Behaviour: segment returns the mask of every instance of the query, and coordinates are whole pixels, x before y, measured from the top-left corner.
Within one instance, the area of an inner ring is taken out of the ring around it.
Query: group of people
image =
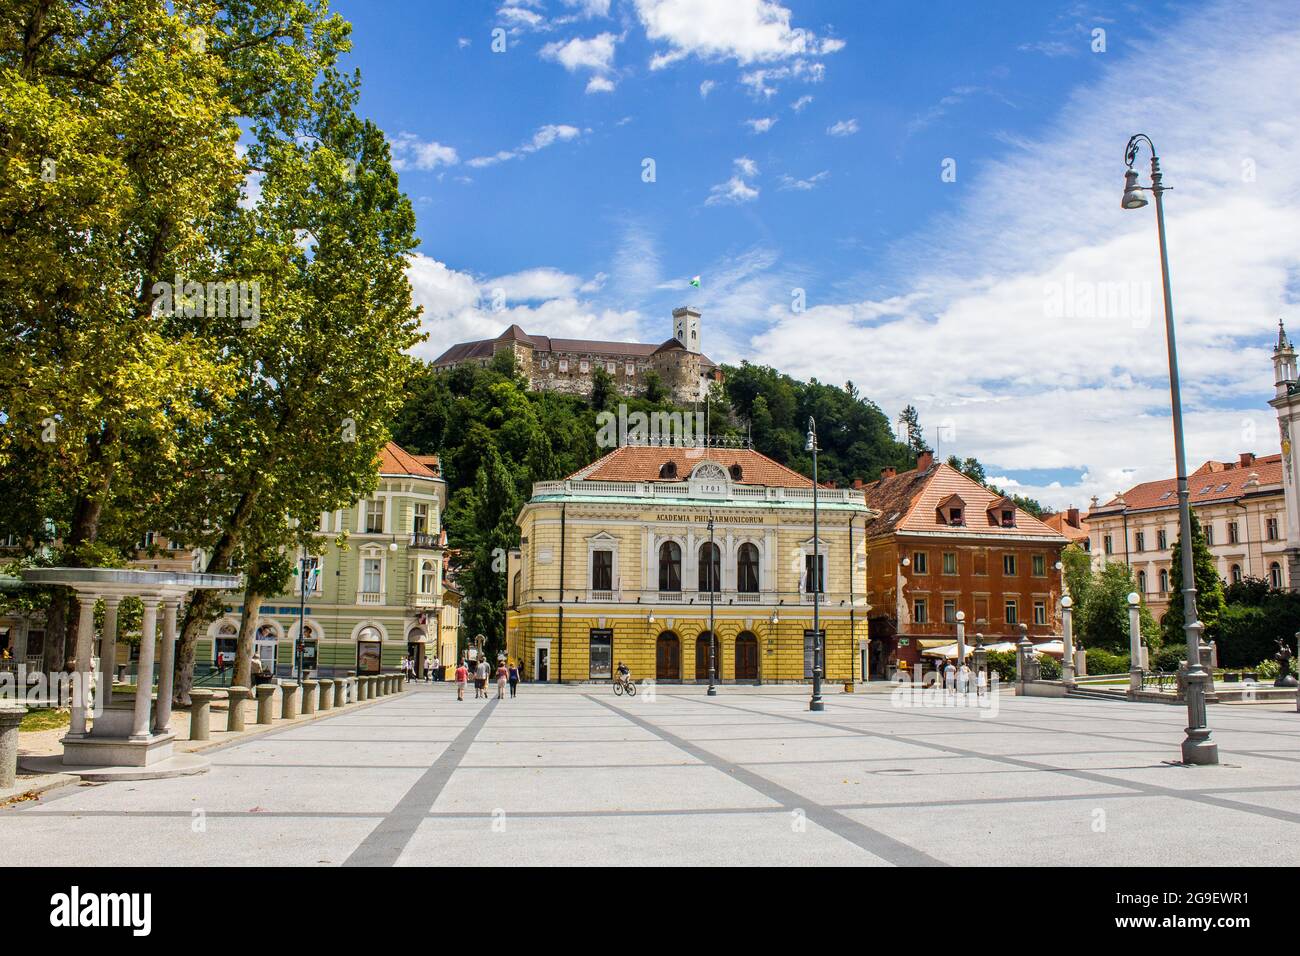
[[[514,698],[517,694],[517,687],[523,675],[522,662],[513,662],[506,659],[499,660],[494,673],[485,658],[481,658],[471,666],[463,658],[455,671],[458,700],[463,700],[466,686],[472,675],[475,687],[475,699],[488,697],[487,685],[490,677],[495,677],[497,689],[497,699],[504,699],[507,683],[509,687],[509,697]]]
[[[415,657],[402,657],[401,668],[406,681],[413,681],[422,679],[426,682],[439,681],[443,680],[442,666],[438,655],[424,659],[422,671]]]
[[[977,696],[983,697],[987,691],[987,673],[984,669],[976,672],[963,660],[959,666],[949,659],[945,664],[936,663],[936,673],[940,679],[947,695],[969,694],[973,686]]]

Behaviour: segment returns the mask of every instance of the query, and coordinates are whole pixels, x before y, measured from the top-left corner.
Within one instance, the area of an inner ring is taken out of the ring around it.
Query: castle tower
[[[1275,396],[1269,403],[1276,411],[1279,423],[1286,513],[1288,584],[1292,589],[1300,585],[1300,495],[1297,488],[1297,470],[1300,466],[1300,449],[1294,445],[1294,436],[1300,434],[1300,383],[1297,379],[1297,364],[1296,353],[1287,336],[1280,319],[1278,341],[1274,348]]]
[[[689,352],[698,353],[702,351],[700,333],[701,312],[696,307],[677,307],[673,311],[673,335]]]

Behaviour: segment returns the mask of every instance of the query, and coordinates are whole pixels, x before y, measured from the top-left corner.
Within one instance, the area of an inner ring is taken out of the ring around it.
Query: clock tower
[[[1298,470],[1300,466],[1300,448],[1295,444],[1300,437],[1300,379],[1297,374],[1297,355],[1286,334],[1283,324],[1279,319],[1278,341],[1274,348],[1273,361],[1275,372],[1275,396],[1269,403],[1276,411],[1279,422],[1287,530],[1287,545],[1288,579],[1294,587],[1300,584],[1300,491],[1297,487]]]

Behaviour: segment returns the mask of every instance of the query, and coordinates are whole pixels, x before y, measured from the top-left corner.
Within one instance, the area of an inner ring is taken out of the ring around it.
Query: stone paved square
[[[796,688],[725,688],[713,699],[691,686],[660,686],[652,695],[616,699],[607,686],[522,687],[518,699],[456,702],[452,685],[433,683],[367,707],[215,750],[209,773],[166,780],[60,788],[39,800],[0,809],[0,834],[17,864],[122,865],[124,846],[141,846],[140,864],[225,866],[274,860],[287,865],[511,865],[1134,865],[1287,864],[1300,820],[1294,797],[1300,782],[1300,716],[1285,709],[1218,706],[1209,714],[1222,765],[1192,768],[1175,764],[1185,717],[1183,709],[1156,704],[1001,697],[996,715],[952,707],[900,708],[882,691],[828,696],[826,712],[812,715]],[[1223,839],[1188,841],[1189,827]]]

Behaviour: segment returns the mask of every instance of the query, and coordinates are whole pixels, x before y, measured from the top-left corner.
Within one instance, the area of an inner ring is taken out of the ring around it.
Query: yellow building
[[[512,659],[522,660],[528,679],[573,682],[609,679],[619,660],[628,664],[634,678],[673,682],[707,681],[710,657],[710,601],[712,597],[718,680],[725,682],[799,682],[812,678],[815,592],[812,480],[748,448],[625,445],[562,481],[537,483],[520,514],[521,544],[508,566],[507,650]],[[819,622],[826,641],[825,678],[836,683],[861,679],[866,630],[864,522],[877,514],[866,506],[861,490],[818,489],[820,576]]]

